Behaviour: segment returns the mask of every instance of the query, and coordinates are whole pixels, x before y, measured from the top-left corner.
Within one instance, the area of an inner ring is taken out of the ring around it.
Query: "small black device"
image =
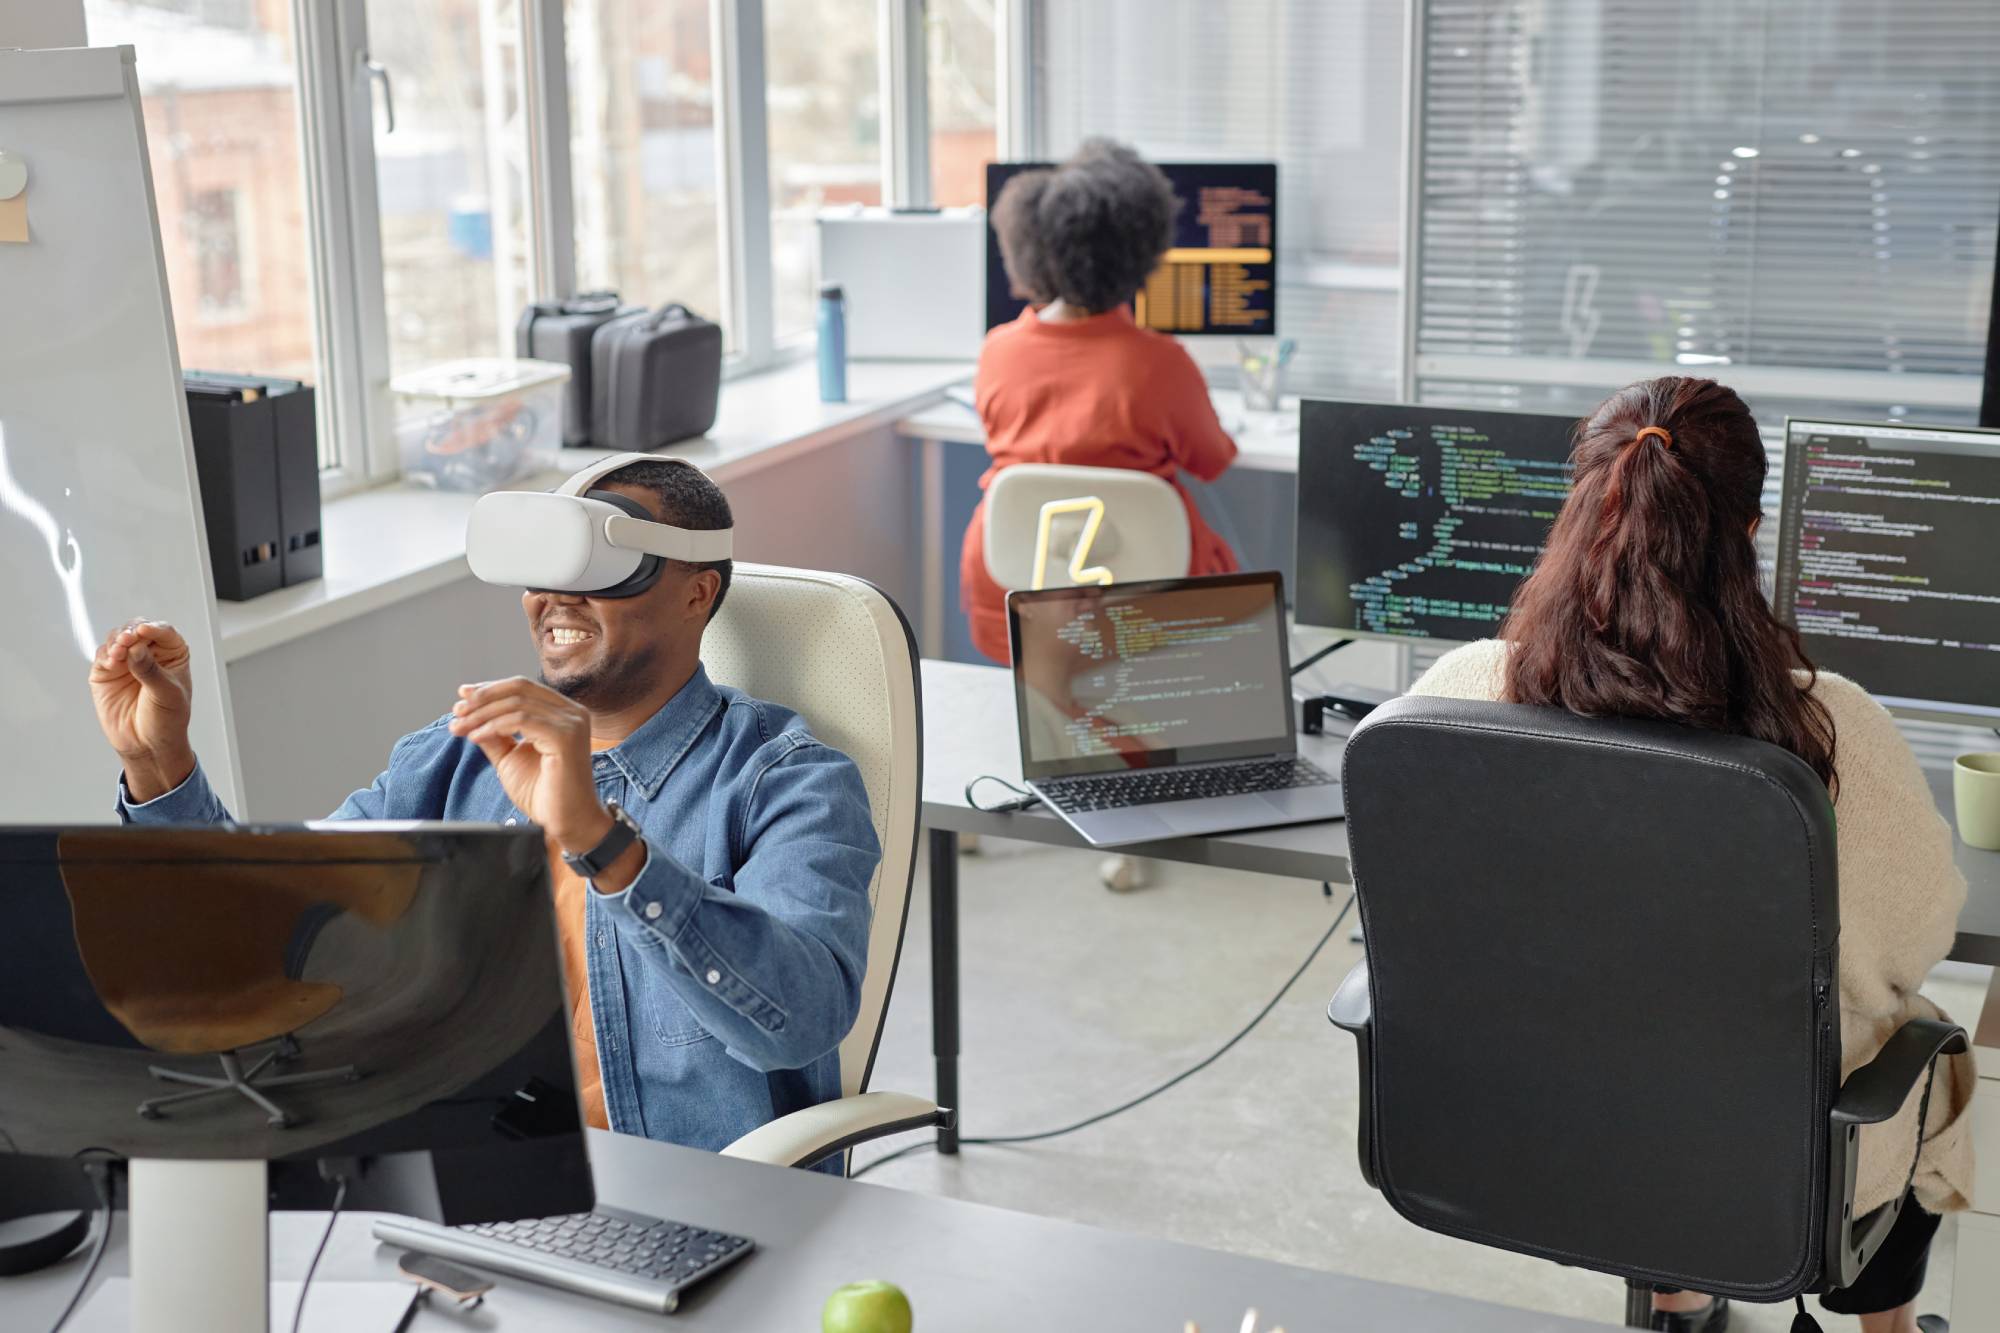
[[[1171,247],[1134,302],[1134,320],[1144,327],[1179,335],[1250,336],[1275,335],[1277,311],[1277,165],[1271,162],[1158,163],[1180,201]],[[987,227],[987,328],[1017,319],[1027,303],[1012,294],[995,231]],[[1023,171],[1053,166],[1045,162],[988,163],[985,168],[988,214],[1007,181]]]
[[[1796,626],[1810,658],[1821,667],[1847,675],[1897,713],[1966,725],[2000,727],[2000,563],[1994,555],[1994,515],[2000,503],[2000,432],[1973,428],[1788,419],[1773,606],[1780,618]]]
[[[315,391],[302,381],[188,370],[184,382],[216,593],[222,600],[241,601],[320,577],[323,569]]]
[[[1358,722],[1376,708],[1398,696],[1393,691],[1343,682],[1320,694],[1301,699],[1300,730],[1306,734],[1319,735],[1325,732],[1327,714],[1352,722]]]
[[[1466,641],[1493,636],[1544,547],[1548,531],[1568,493],[1574,418],[1545,414],[1309,400],[1302,407],[1299,460],[1295,606],[1297,624],[1358,636]]]
[[[475,1303],[495,1285],[491,1280],[437,1257],[409,1250],[399,1257],[398,1269],[427,1290],[441,1291],[462,1303]]]
[[[558,302],[534,302],[525,308],[516,326],[516,355],[569,365],[572,374],[564,392],[562,439],[565,446],[587,446],[591,441],[591,410],[592,341],[598,329],[612,320],[645,313],[642,306],[623,304],[615,291],[601,290],[580,293]]]
[[[619,451],[652,451],[670,443],[703,434],[713,425],[718,408],[723,352],[722,329],[676,302],[656,310],[611,319],[596,330],[591,341],[591,442],[596,447]]]
[[[449,1227],[403,1218],[382,1218],[374,1223],[373,1234],[377,1240],[655,1313],[673,1314],[684,1291],[750,1254],[755,1245],[747,1238],[632,1212],[600,1203],[590,1212],[515,1222]]]

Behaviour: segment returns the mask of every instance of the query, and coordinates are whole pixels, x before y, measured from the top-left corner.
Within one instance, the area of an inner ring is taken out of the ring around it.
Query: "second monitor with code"
[[[1277,169],[1274,163],[1159,163],[1180,201],[1173,244],[1134,302],[1134,320],[1145,328],[1178,335],[1261,336],[1276,331]],[[995,232],[987,227],[987,328],[1017,319],[1027,303],[1012,294]],[[989,212],[1007,181],[1020,172],[1054,164],[1033,162],[987,164],[987,203]]]
[[[1306,401],[1302,409],[1298,483],[1296,622],[1345,634],[1462,642],[1495,636],[1519,584],[1530,573],[1569,489],[1573,416],[1383,404]]]

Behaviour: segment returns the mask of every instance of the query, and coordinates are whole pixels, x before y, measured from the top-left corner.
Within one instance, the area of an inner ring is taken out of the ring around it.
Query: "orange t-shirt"
[[[983,490],[1001,469],[1020,462],[1128,468],[1150,472],[1174,484],[1187,506],[1192,535],[1190,575],[1232,572],[1239,566],[1229,546],[1206,525],[1177,478],[1181,470],[1211,482],[1232,463],[1238,450],[1216,416],[1201,370],[1174,338],[1139,327],[1124,308],[1075,321],[1043,322],[1032,309],[989,333],[981,351],[974,394],[993,462],[980,481]],[[1009,661],[1004,590],[987,575],[983,552],[985,515],[983,499],[966,532],[961,555],[961,596],[975,646],[997,662]]]
[[[566,996],[571,1016],[572,1041],[576,1061],[579,1098],[586,1124],[595,1128],[609,1129],[588,986],[586,913],[587,895],[592,892],[587,881],[573,873],[563,861],[561,848],[551,840],[547,843]]]

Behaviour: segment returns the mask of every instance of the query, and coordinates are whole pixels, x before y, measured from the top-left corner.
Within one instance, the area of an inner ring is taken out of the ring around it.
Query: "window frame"
[[[314,326],[323,430],[332,434],[331,463],[321,471],[322,499],[330,500],[401,479],[391,393],[389,332],[374,134],[383,81],[371,64],[365,5],[291,0]],[[708,0],[716,101],[717,217],[723,307],[737,347],[725,360],[725,380],[756,373],[810,355],[811,337],[776,339],[763,0]],[[575,285],[575,227],[564,0],[495,0],[495,21],[519,24],[520,77],[528,100],[529,247],[537,299],[568,293]],[[887,207],[924,207],[930,201],[927,0],[876,0],[883,117],[881,169]],[[1003,156],[1033,151],[1032,6],[1025,0],[996,0],[996,63],[1002,105],[995,131]]]

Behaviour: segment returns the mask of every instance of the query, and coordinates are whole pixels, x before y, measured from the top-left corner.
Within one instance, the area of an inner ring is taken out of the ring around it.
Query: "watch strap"
[[[613,821],[612,827],[598,844],[584,854],[563,853],[564,864],[581,878],[593,880],[603,873],[639,838],[640,832],[632,818],[614,801],[606,804]]]

